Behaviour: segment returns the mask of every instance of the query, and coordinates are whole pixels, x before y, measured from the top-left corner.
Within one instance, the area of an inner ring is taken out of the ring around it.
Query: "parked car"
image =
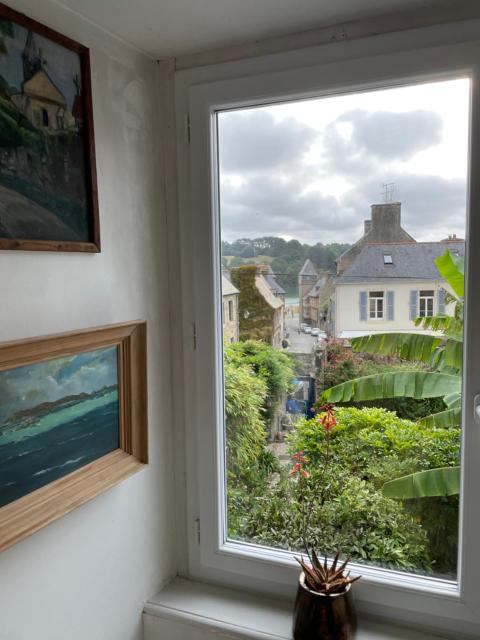
[[[318,336],[317,339],[319,341],[323,341],[327,340],[327,335],[325,331],[319,330]]]
[[[303,332],[307,334],[311,334],[312,329],[311,328],[309,325],[305,325],[303,328]]]
[[[311,335],[314,336],[318,336],[320,332],[319,328],[315,327],[312,327],[311,331]]]

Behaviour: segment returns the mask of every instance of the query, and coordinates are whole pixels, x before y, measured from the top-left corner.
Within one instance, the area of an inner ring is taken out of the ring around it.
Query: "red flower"
[[[334,405],[328,403],[319,408],[319,410],[324,412],[322,416],[317,419],[324,427],[328,433],[337,423],[336,419],[333,412],[334,410]]]
[[[310,474],[307,470],[303,468],[300,462],[296,462],[293,466],[292,470],[290,472],[290,476],[294,476],[300,474],[305,478],[308,478]]]
[[[304,451],[299,451],[291,456],[292,460],[295,460],[296,462],[303,463],[307,463],[307,459],[304,456]]]

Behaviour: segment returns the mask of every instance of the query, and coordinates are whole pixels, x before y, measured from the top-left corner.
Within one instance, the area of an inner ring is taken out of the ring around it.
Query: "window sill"
[[[220,640],[231,638],[243,639],[284,640],[291,640],[292,604],[286,601],[263,597],[183,579],[177,578],[146,603],[143,614],[144,628],[144,640],[176,640],[187,637],[191,640],[206,640],[213,638]],[[438,640],[442,638],[448,640],[448,636],[425,634],[408,628],[396,626],[383,622],[361,619],[356,640]]]

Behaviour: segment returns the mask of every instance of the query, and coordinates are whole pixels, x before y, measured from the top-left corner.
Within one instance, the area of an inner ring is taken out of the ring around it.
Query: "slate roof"
[[[276,280],[275,275],[270,265],[269,264],[267,270],[262,274],[272,290],[276,292],[277,294],[284,295],[286,292]]]
[[[264,298],[265,300],[272,308],[277,309],[284,306],[284,302],[279,298],[274,295],[270,289],[268,283],[263,275],[257,275],[255,279],[255,284],[258,290]]]
[[[369,244],[364,247],[359,255],[351,265],[336,280],[337,284],[352,283],[395,278],[396,279],[436,280],[441,277],[434,263],[434,259],[442,255],[448,249],[463,256],[465,249],[464,241],[449,242],[433,242]],[[384,264],[384,255],[392,255],[392,264]]]
[[[318,275],[313,264],[310,259],[307,259],[304,264],[299,274],[301,276],[316,276]]]
[[[227,279],[225,275],[222,274],[222,296],[230,295],[239,294],[239,290]]]

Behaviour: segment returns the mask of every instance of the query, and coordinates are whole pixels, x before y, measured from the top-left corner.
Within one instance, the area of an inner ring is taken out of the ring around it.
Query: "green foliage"
[[[464,261],[463,257],[457,256],[447,250],[444,254],[435,260],[437,268],[441,275],[449,284],[458,298],[463,298],[464,294]]]
[[[291,358],[264,343],[250,341],[243,343],[236,343],[225,346],[224,353],[224,374],[225,396],[228,523],[230,535],[240,530],[251,500],[256,496],[263,495],[268,491],[268,480],[271,474],[279,471],[278,459],[266,448],[266,441],[270,412],[276,404],[276,399],[287,390],[294,376]]]
[[[421,398],[442,397],[449,413],[442,412],[430,418],[428,425],[445,425],[454,426],[456,417],[460,420],[463,317],[464,271],[463,258],[453,255],[447,250],[443,255],[435,260],[438,271],[450,286],[455,294],[446,293],[446,298],[455,305],[453,318],[443,315],[427,318],[417,318],[416,324],[424,329],[443,331],[443,337],[438,344],[430,335],[421,335],[411,340],[405,338],[403,334],[379,335],[372,337],[352,339],[353,349],[368,349],[375,353],[401,353],[410,360],[429,362],[434,370],[430,372],[400,372],[357,378],[328,389],[323,394],[324,399],[333,402],[359,401],[390,397],[391,398],[408,397]],[[405,488],[404,498],[408,498],[412,491],[411,486],[416,485],[418,498],[422,492],[418,487],[421,486],[426,496],[432,496],[433,487],[437,486],[439,497],[459,486],[458,478],[452,481],[453,472],[445,473],[430,470],[420,477],[414,477],[397,485],[396,494],[400,498],[399,486]]]
[[[309,258],[319,270],[335,272],[335,260],[351,245],[334,243],[326,245],[319,243],[314,245],[302,244],[296,240],[287,241],[277,237],[263,237],[253,239],[241,238],[231,243],[222,240],[222,256],[233,256],[230,260],[228,267],[238,267],[242,262],[240,257],[247,258],[254,256],[261,256],[273,258],[271,265],[280,285],[286,289],[297,289],[298,283],[298,274],[306,259]]]
[[[424,398],[445,397],[452,393],[461,393],[461,380],[459,376],[445,373],[414,371],[404,371],[367,376],[351,380],[326,390],[323,395],[324,400],[331,402],[343,402],[369,400],[383,398],[407,397],[414,398]]]
[[[264,415],[267,421],[273,417],[273,413],[282,395],[289,390],[295,376],[294,363],[290,356],[263,342],[249,340],[232,344],[226,347],[230,358],[238,362],[250,365],[255,375],[265,381],[267,390],[264,408]]]
[[[380,408],[363,408],[345,407],[335,409],[337,424],[332,430],[330,438],[331,474],[332,478],[340,478],[348,473],[350,477],[360,479],[372,492],[378,492],[384,484],[403,476],[424,472],[441,467],[448,467],[455,470],[446,472],[455,475],[460,453],[460,428],[432,428],[422,423],[398,418],[395,414]],[[420,500],[408,500],[413,496],[397,494],[405,501],[396,503],[400,512],[420,525],[426,536],[425,551],[436,570],[451,573],[455,573],[456,559],[458,516],[458,497],[431,497]],[[314,420],[302,420],[289,438],[290,451],[303,450],[314,468],[321,469],[325,461],[325,429]],[[334,498],[333,488],[335,484],[330,480],[330,499]],[[428,563],[420,566],[428,570]],[[393,490],[386,499],[393,497]],[[442,487],[442,494],[448,493]]]
[[[322,369],[316,373],[320,391],[358,377],[388,372],[411,370],[416,368],[422,371],[426,367],[421,363],[413,364],[403,361],[392,355],[386,356],[380,356],[367,353],[358,353],[347,347],[340,341],[333,340],[328,343],[326,350],[326,362]],[[379,406],[391,411],[395,411],[400,418],[422,418],[434,412],[442,411],[445,407],[443,401],[438,398],[419,399],[403,397],[377,399],[358,403],[351,401],[345,404],[367,406]]]
[[[240,362],[238,357],[233,357],[226,348],[224,360],[225,409],[226,421],[227,467],[231,478],[240,477],[247,473],[250,467],[255,465],[264,448],[266,432],[262,414],[262,409],[267,396],[267,386],[264,380],[256,376],[251,366]]]
[[[441,496],[449,496],[458,494],[460,489],[460,467],[442,467],[423,472],[419,472],[395,479],[385,483],[382,488],[382,493],[387,497],[399,499],[408,499]]]
[[[439,466],[452,466],[458,464],[459,448],[459,429],[431,429],[422,424],[399,418],[393,413],[381,408],[371,408],[339,407],[334,411],[337,422],[331,433],[330,445],[332,450],[333,463],[350,469],[361,477],[370,480],[378,489],[387,481],[397,477],[399,469],[402,475]],[[289,450],[303,450],[308,459],[316,466],[320,466],[324,463],[325,447],[325,429],[315,420],[302,420],[297,425],[295,430],[289,438]]]
[[[364,374],[364,365],[360,357],[350,349],[345,348],[341,341],[333,340],[328,342],[326,350],[326,361],[322,371],[317,374],[324,389],[328,388]]]
[[[245,265],[231,270],[231,280],[234,286],[240,291],[239,298],[239,328],[241,340],[263,340],[270,343],[272,339],[273,321],[273,310],[268,304],[255,285],[255,281],[257,273],[257,267],[254,265]]]
[[[426,536],[416,521],[402,510],[400,504],[385,498],[360,478],[350,476],[347,469],[343,474],[332,479],[330,486],[331,497],[323,502],[319,499],[318,488],[323,480],[318,472],[313,472],[309,479],[306,498],[312,507],[309,514],[308,536],[311,544],[329,555],[334,555],[341,548],[355,560],[394,568],[430,570],[430,563],[426,547]],[[245,540],[264,545],[299,550],[303,547],[301,519],[301,497],[291,490],[292,479],[284,478],[268,494],[252,500],[244,521],[242,534]]]

